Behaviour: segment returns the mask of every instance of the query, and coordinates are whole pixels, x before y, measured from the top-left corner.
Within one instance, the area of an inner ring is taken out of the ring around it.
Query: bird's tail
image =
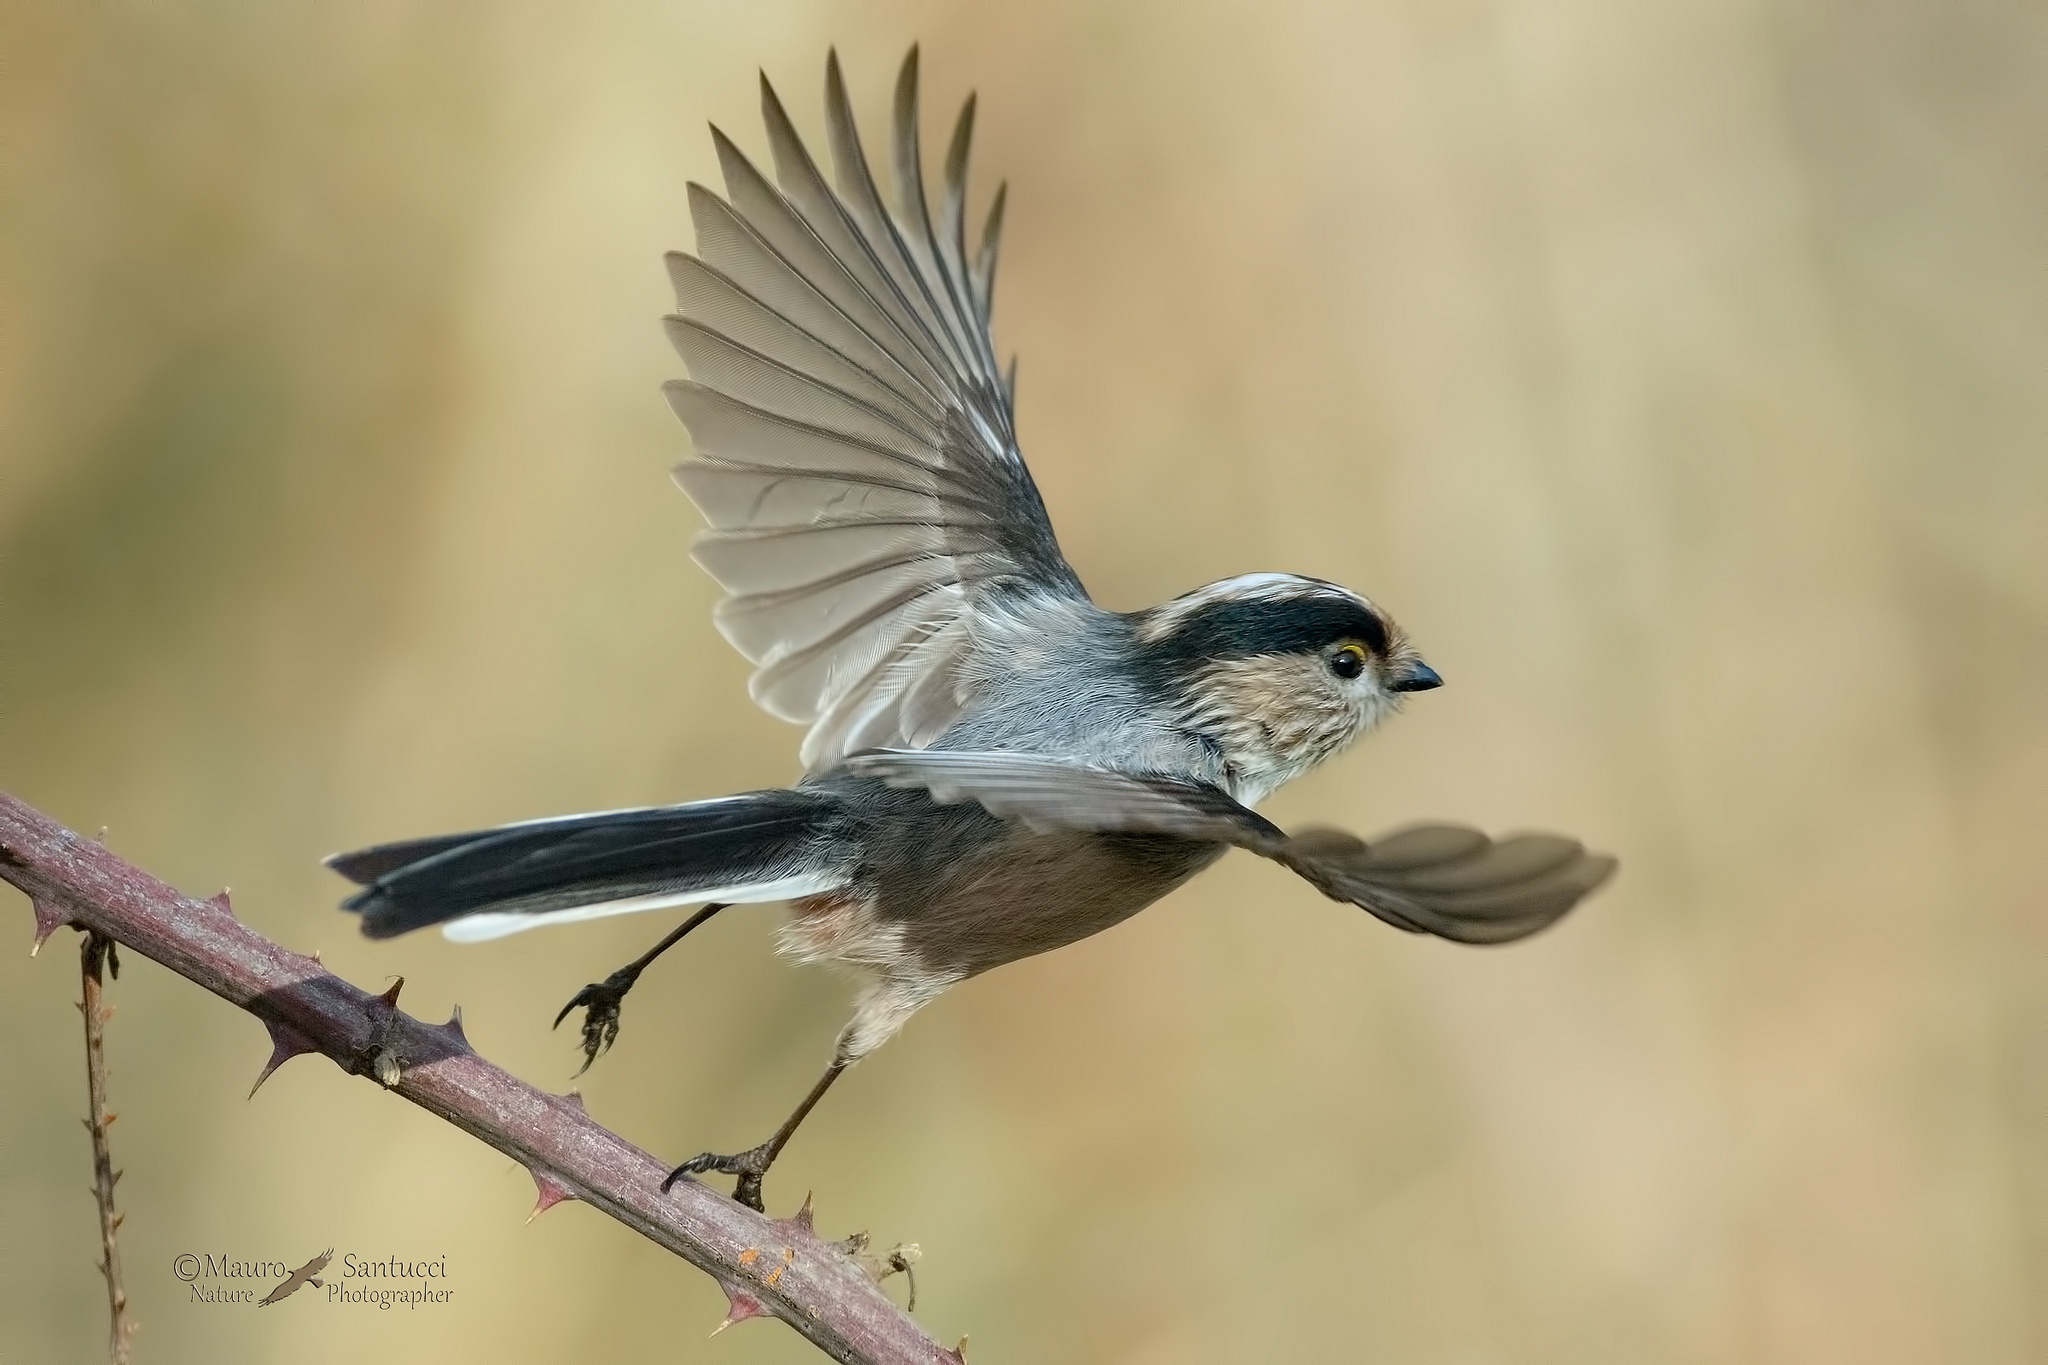
[[[342,906],[361,915],[364,934],[380,939],[444,921],[450,939],[485,940],[545,923],[707,901],[745,902],[784,899],[833,889],[845,876],[834,864],[832,833],[840,812],[830,796],[808,790],[769,790],[669,807],[631,809],[558,818],[389,844],[329,857],[326,865],[365,887]]]

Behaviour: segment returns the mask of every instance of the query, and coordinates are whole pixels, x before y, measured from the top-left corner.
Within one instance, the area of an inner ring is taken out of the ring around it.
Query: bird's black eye
[[[1366,667],[1366,652],[1360,644],[1348,643],[1330,657],[1329,666],[1338,677],[1348,680],[1358,678]]]

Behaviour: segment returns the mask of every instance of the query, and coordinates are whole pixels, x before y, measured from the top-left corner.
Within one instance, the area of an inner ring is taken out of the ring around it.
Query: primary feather
[[[690,187],[699,254],[670,258],[679,306],[668,332],[692,377],[666,387],[698,450],[676,473],[710,525],[694,554],[729,593],[715,617],[725,637],[757,666],[750,691],[770,713],[811,726],[800,753],[810,772],[826,771],[858,747],[929,745],[975,701],[980,624],[998,614],[1009,631],[1035,612],[1088,600],[1058,543],[1014,437],[1010,389],[996,361],[989,318],[1003,194],[997,192],[975,261],[967,261],[965,222],[973,101],[967,101],[948,146],[939,218],[925,195],[918,130],[918,59],[913,49],[897,80],[890,151],[894,191],[886,199],[866,159],[836,56],[827,63],[826,120],[837,188],[825,178],[765,77],[762,107],[777,179],[772,184],[731,140],[713,130],[727,195]]]

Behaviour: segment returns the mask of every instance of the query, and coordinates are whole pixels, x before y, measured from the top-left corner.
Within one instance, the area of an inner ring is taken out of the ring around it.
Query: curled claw
[[[687,1176],[711,1172],[735,1175],[737,1179],[733,1196],[736,1201],[758,1211],[764,1211],[762,1192],[763,1178],[776,1153],[772,1141],[744,1152],[728,1155],[704,1153],[687,1160],[672,1170],[662,1182],[662,1193],[667,1193],[675,1183]]]
[[[777,1131],[764,1143],[740,1153],[729,1155],[703,1153],[674,1168],[662,1182],[661,1189],[665,1195],[683,1177],[713,1171],[736,1175],[733,1198],[757,1211],[763,1211],[762,1182],[766,1172],[806,1116],[853,1060],[845,1055],[835,1055],[834,1059],[806,1097]],[[802,1217],[808,1227],[808,1200]]]
[[[553,1026],[557,1028],[575,1008],[584,1007],[587,1012],[581,1026],[581,1043],[586,1059],[576,1074],[582,1076],[602,1053],[609,1050],[618,1036],[623,998],[639,974],[623,970],[614,973],[603,982],[585,985],[558,1013]]]
[[[704,906],[642,956],[614,972],[602,982],[587,984],[559,1011],[553,1025],[557,1028],[575,1008],[584,1007],[587,1011],[581,1030],[585,1060],[577,1075],[582,1075],[602,1052],[608,1051],[617,1038],[623,998],[646,967],[696,928],[728,905],[715,902]]]

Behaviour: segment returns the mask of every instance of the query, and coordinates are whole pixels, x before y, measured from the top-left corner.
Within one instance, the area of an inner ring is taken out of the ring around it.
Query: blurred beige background
[[[923,41],[933,116],[980,89],[979,193],[1012,182],[997,326],[1021,363],[1021,431],[1071,558],[1104,603],[1131,608],[1243,569],[1286,568],[1350,582],[1391,606],[1451,684],[1271,808],[1369,831],[1423,815],[1575,831],[1623,855],[1622,879],[1552,934],[1499,952],[1409,939],[1242,858],[1115,931],[952,992],[831,1096],[768,1185],[783,1207],[815,1189],[823,1228],[923,1244],[921,1318],[980,1362],[2036,1362],[2048,1356],[2048,687],[2048,19],[2023,0],[1022,4],[22,4],[5,9],[4,388],[0,426],[0,784],[197,894],[229,883],[247,921],[432,1018],[459,1001],[485,1054],[557,1090],[576,1059],[552,1012],[675,921],[641,916],[477,946],[359,939],[319,856],[374,840],[565,811],[701,797],[791,779],[797,732],[754,711],[686,549],[696,518],[665,477],[687,440],[662,403],[663,249],[690,245],[684,183],[715,176],[707,118],[758,151],[757,65],[815,131],[824,47],[836,41],[871,117],[908,42]],[[254,1021],[131,957],[110,1039],[140,1361],[807,1361],[810,1349],[773,1323],[704,1339],[723,1309],[712,1283],[581,1206],[523,1225],[532,1189],[506,1159],[320,1063],[298,1062],[244,1102],[266,1044]],[[774,959],[767,911],[726,916],[646,978],[617,1049],[581,1082],[596,1116],[664,1156],[756,1141],[810,1081],[845,1011],[845,983]],[[102,1344],[71,936],[30,960],[26,906],[8,891],[0,1008],[0,1358],[84,1363]],[[432,1311],[200,1307],[169,1271],[182,1250],[300,1258],[323,1248],[447,1258],[456,1302]]]

